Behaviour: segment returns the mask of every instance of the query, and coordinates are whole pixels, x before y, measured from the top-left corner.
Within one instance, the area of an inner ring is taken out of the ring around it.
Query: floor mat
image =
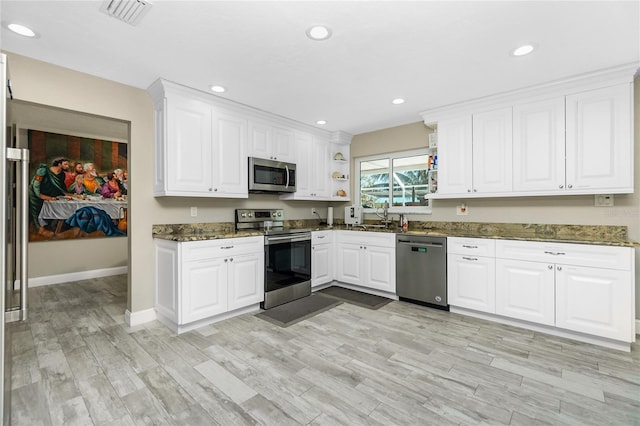
[[[378,309],[383,306],[392,301],[393,300],[383,297],[349,289],[335,286],[331,286],[322,290],[317,291],[316,294],[320,293],[330,297],[363,307],[371,309]]]
[[[334,298],[314,294],[264,311],[255,316],[281,327],[287,327],[308,318],[332,308],[342,303],[342,302]]]

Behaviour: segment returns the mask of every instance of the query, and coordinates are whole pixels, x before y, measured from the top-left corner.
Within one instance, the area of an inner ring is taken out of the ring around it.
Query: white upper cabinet
[[[330,168],[332,141],[338,141],[348,147],[351,141],[351,135],[341,132],[327,132],[174,83],[159,79],[150,86],[148,91],[154,102],[156,148],[155,153],[154,196],[248,198],[248,156],[291,163],[295,163],[298,180],[298,192],[282,196],[283,199],[322,200],[332,200],[332,184]],[[348,182],[348,171],[344,180]]]
[[[471,193],[473,184],[472,179],[472,117],[471,114],[444,120],[438,122],[438,153],[439,157],[438,174],[438,194],[458,194]]]
[[[424,123],[438,131],[438,190],[429,198],[450,198],[633,193],[633,71],[626,66],[603,73],[596,73],[563,81],[449,106],[439,109],[422,113]]]
[[[517,192],[536,191],[552,192],[557,191],[563,191],[565,187],[565,101],[564,96],[552,99],[516,105],[513,109],[513,190]]]
[[[473,144],[473,192],[486,193],[508,192],[512,190],[512,107],[479,113],[473,115]]]
[[[248,197],[248,168],[246,144],[247,136],[247,122],[243,118],[225,112],[214,111],[213,116],[214,133],[216,136],[213,143],[214,161],[212,170],[213,178],[211,187],[215,193],[222,197]]]
[[[276,160],[286,162],[295,162],[294,143],[294,136],[292,131],[284,128],[277,127],[265,122],[253,120],[249,122],[249,156],[254,157]]]
[[[159,80],[149,89],[155,101],[156,135],[154,194],[158,196],[181,196],[243,198],[248,198],[247,163],[247,121],[239,114],[227,110],[216,105],[205,97],[193,95],[190,89]]]
[[[567,188],[574,191],[595,189],[613,192],[633,192],[633,178],[632,107],[632,89],[630,84],[621,84],[615,86],[569,95],[566,99],[566,147],[567,157],[566,176]]]
[[[329,200],[331,197],[331,186],[329,170],[330,149],[331,147],[329,142],[307,133],[299,132],[295,132],[294,136],[295,152],[296,176],[296,192],[289,194],[281,194],[280,199],[307,200]]]

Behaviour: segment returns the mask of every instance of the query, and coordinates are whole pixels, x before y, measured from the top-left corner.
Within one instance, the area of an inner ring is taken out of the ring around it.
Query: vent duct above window
[[[153,4],[146,0],[105,0],[100,9],[103,12],[113,17],[131,25],[137,25],[145,14],[146,14]]]

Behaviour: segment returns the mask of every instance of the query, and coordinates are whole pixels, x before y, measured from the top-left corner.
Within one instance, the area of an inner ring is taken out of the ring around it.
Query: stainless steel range
[[[265,298],[260,307],[267,309],[307,296],[311,295],[311,231],[307,229],[294,229],[285,227],[284,211],[280,209],[236,209],[235,214],[235,222],[236,230],[262,230],[265,234]]]

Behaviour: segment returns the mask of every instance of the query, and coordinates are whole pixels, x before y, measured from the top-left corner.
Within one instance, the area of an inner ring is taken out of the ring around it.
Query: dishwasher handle
[[[421,243],[413,242],[405,240],[398,240],[398,243],[404,243],[409,244],[413,246],[424,247],[432,247],[443,248],[444,245],[441,243]]]

